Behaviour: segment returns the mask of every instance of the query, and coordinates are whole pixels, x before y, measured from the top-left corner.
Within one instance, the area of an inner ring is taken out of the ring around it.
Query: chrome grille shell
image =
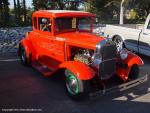
[[[98,74],[101,80],[105,80],[110,78],[111,76],[115,74],[116,70],[116,60],[117,48],[115,43],[111,41],[108,41],[104,40],[100,42],[96,45],[96,50],[94,55],[93,56],[93,61],[92,66],[97,68],[98,72]]]

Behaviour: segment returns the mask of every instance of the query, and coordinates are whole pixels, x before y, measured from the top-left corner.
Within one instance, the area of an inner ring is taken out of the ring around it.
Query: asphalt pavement
[[[77,102],[70,99],[66,94],[64,88],[64,83],[59,76],[47,77],[43,77],[42,74],[37,71],[31,67],[26,67],[21,64],[16,55],[10,55],[4,54],[6,55],[0,55],[0,113],[7,112],[7,110],[14,112],[23,113],[27,113],[27,109],[29,112],[42,113],[150,113],[150,79],[147,82],[136,87],[122,92],[114,92],[114,93],[96,97],[92,98],[82,101]],[[144,73],[150,74],[150,58],[145,56],[141,56],[145,63],[144,67],[140,69],[143,74]]]

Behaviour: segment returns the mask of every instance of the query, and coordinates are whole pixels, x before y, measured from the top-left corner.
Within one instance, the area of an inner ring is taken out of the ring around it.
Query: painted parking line
[[[0,62],[9,62],[20,61],[20,59],[3,59],[5,60],[0,60]]]

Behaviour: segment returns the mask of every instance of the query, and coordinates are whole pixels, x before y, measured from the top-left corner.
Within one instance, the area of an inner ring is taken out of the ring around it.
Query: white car
[[[108,25],[107,24],[104,32],[104,36],[107,37],[111,38],[118,46],[122,46],[123,45],[127,48],[136,52],[138,52],[145,55],[150,56],[150,15],[149,15],[146,20],[144,27],[142,29],[130,28],[118,26]]]

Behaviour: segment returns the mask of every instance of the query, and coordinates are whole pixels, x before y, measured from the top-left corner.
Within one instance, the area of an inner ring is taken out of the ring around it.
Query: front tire
[[[65,88],[66,86],[66,91],[69,97],[70,96],[72,99],[76,100],[80,100],[85,98],[86,96],[87,98],[90,90],[90,86],[89,81],[85,81],[81,80],[74,75],[70,70],[65,70],[65,86],[66,84]]]

